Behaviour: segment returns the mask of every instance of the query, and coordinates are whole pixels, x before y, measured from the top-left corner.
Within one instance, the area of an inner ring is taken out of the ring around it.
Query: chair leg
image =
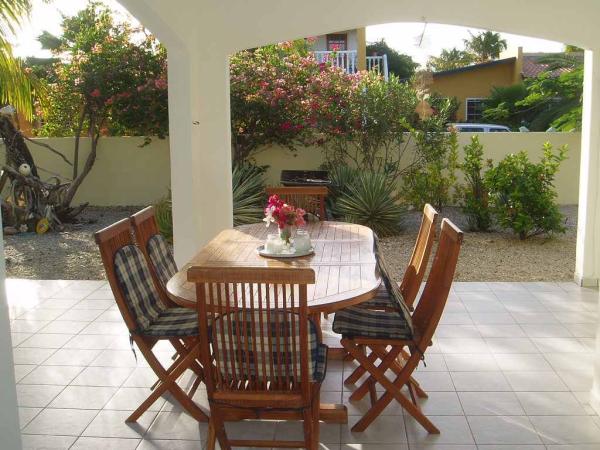
[[[215,450],[216,438],[215,428],[214,424],[214,420],[212,417],[209,419],[208,430],[207,439],[206,450]]]
[[[374,379],[384,387],[386,391],[371,407],[363,417],[352,427],[352,431],[360,432],[365,430],[381,413],[393,399],[396,399],[407,412],[412,416],[431,434],[438,434],[439,430],[435,426],[421,411],[420,408],[403,395],[401,391],[402,386],[410,382],[410,375],[418,363],[417,355],[413,356],[405,363],[402,371],[393,382],[386,377],[385,372],[389,366],[383,363],[378,367],[368,360],[368,359],[351,340],[342,339],[342,345],[364,366]],[[399,354],[401,349],[393,347],[385,358],[393,354],[394,358]]]
[[[353,392],[350,397],[350,401],[357,401],[363,398],[370,391],[371,387],[375,384],[376,380],[374,376],[370,374],[368,379]],[[390,351],[382,360],[379,366],[380,368],[385,367],[384,371],[388,369],[386,368],[394,361],[396,357],[400,352],[397,348],[393,351]],[[370,365],[374,367],[374,360],[368,359],[370,358],[363,355],[361,357],[368,361]],[[368,371],[367,367],[363,364],[360,365],[366,370],[364,371]],[[346,350],[350,351],[347,347]],[[374,350],[371,354],[375,353]]]
[[[225,425],[220,412],[217,407],[211,407],[211,416],[210,420],[213,424],[214,432],[215,436],[219,443],[221,450],[231,450],[231,446],[227,437],[225,429]]]
[[[151,394],[126,420],[126,422],[134,422],[164,393],[169,391],[173,396],[197,421],[207,421],[208,417],[204,413],[181,388],[176,382],[179,377],[195,360],[200,345],[188,352],[188,354],[178,362],[177,361],[166,371],[151,350],[146,345],[139,345],[141,351],[144,355],[148,363],[159,378],[160,383]]]

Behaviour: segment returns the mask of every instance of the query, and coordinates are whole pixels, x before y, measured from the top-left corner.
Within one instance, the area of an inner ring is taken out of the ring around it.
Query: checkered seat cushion
[[[198,322],[196,312],[185,308],[167,308],[162,302],[152,280],[150,272],[143,255],[135,245],[127,245],[118,250],[115,255],[114,264],[117,279],[130,311],[134,317],[138,327],[137,332],[143,335],[149,335],[161,337],[194,336],[198,334]]]
[[[162,312],[159,316],[144,332],[145,335],[160,337],[181,337],[196,336],[199,334],[198,325],[198,318],[196,310],[180,307],[169,308]]]
[[[165,239],[162,235],[158,234],[150,238],[147,243],[147,251],[152,264],[157,275],[164,287],[172,276],[173,277],[177,272],[177,267],[173,256],[169,246]]]
[[[375,297],[369,301],[356,306],[349,307],[336,312],[333,325],[333,331],[345,337],[365,337],[387,339],[412,339],[413,335],[412,319],[409,308],[404,301],[403,297],[398,285],[392,279],[389,274],[389,270],[383,256],[377,235],[374,235],[374,248],[378,269],[382,279],[382,283]]]
[[[389,293],[384,283],[382,283],[376,293],[375,297],[365,302],[361,303],[357,306],[364,308],[380,310],[385,309],[396,309],[397,307]]]
[[[333,325],[333,331],[341,335],[346,338],[361,337],[380,339],[392,339],[407,340],[412,339],[413,333],[407,322],[398,311],[387,311],[367,309],[355,306],[352,306],[341,310],[335,313]]]
[[[291,312],[283,311],[269,313],[257,311],[242,310],[218,317],[213,321],[211,328],[211,340],[216,364],[219,370],[226,378],[231,376],[233,371],[237,379],[262,379],[264,374],[270,382],[290,376],[285,370],[286,364],[290,371],[294,371],[298,379],[301,375],[300,360],[300,341],[296,339],[296,349],[292,348],[292,338],[284,339],[284,336],[299,335],[299,315]],[[318,332],[314,323],[309,319],[308,336],[308,368],[314,382],[321,382],[326,375],[327,352],[328,347],[320,342]],[[274,373],[269,369],[274,366]],[[277,342],[281,343],[277,349]]]

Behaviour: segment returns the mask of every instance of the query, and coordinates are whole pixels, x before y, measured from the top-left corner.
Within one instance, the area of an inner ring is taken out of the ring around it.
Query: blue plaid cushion
[[[134,245],[128,245],[119,249],[116,253],[114,259],[114,265],[117,278],[129,308],[134,316],[140,330],[141,331],[145,330],[151,326],[167,308],[160,300],[159,295],[153,282],[147,264],[141,251]]]
[[[224,316],[217,317],[212,323],[211,332],[211,342],[216,342],[215,358],[216,364],[222,374],[231,374],[232,367],[237,379],[262,378],[264,373],[266,378],[271,381],[293,375],[285,372],[286,365],[300,377],[300,342],[297,338],[295,349],[283,347],[284,336],[291,336],[294,332],[299,334],[299,314],[283,311],[266,313],[258,311],[243,310],[229,314],[235,316],[230,320],[222,320]],[[314,323],[309,320],[308,337],[308,367],[314,381],[321,381],[325,375],[326,366],[327,346],[320,343],[317,329]],[[249,361],[242,360],[240,368],[240,358],[248,353]],[[280,346],[276,348],[277,343],[276,336],[279,336]],[[275,369],[273,374],[269,371],[272,364]],[[230,353],[230,340],[233,340],[232,350]],[[285,314],[289,315],[287,321],[283,318]],[[254,322],[249,314],[254,314]],[[228,328],[231,321],[231,329]]]
[[[177,267],[172,253],[168,244],[162,235],[158,234],[153,236],[148,240],[147,247],[147,251],[154,269],[164,287],[172,276],[173,277],[177,272]]]
[[[410,309],[403,299],[403,296],[397,283],[391,278],[389,269],[385,260],[383,253],[379,244],[379,240],[375,234],[374,243],[374,248],[378,267],[382,280],[382,286],[385,290],[387,295],[381,295],[377,294],[376,298],[379,305],[384,304],[384,308],[388,308],[395,309],[403,320],[405,321],[412,334],[413,330],[412,319]],[[386,305],[385,301],[386,296],[388,302]]]
[[[334,321],[332,327],[334,332],[348,338],[357,337],[363,337],[381,339],[394,339],[407,340],[412,339],[413,333],[407,322],[399,312],[395,311],[383,311],[373,310],[352,306],[341,310],[335,313]]]
[[[387,289],[383,283],[379,288],[374,298],[373,298],[356,306],[359,306],[364,308],[377,309],[395,309],[398,307],[392,299]]]
[[[160,337],[178,337],[197,336],[199,333],[198,317],[196,311],[188,308],[178,307],[168,309],[161,313],[159,317],[144,331],[145,335]]]

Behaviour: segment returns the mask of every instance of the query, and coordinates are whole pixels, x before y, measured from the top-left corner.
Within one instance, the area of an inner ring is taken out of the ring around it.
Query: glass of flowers
[[[279,236],[288,248],[291,244],[291,240],[293,235],[294,227],[305,225],[304,215],[307,213],[301,208],[297,208],[292,205],[287,204],[276,195],[271,195],[268,200],[268,203],[265,209],[265,217],[263,220],[266,224],[267,228],[272,223],[278,224]]]

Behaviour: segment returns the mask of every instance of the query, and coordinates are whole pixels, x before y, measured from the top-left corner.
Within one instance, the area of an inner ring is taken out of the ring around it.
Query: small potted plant
[[[265,209],[265,218],[262,220],[266,222],[267,227],[272,223],[276,223],[278,227],[280,239],[289,247],[294,233],[294,228],[296,227],[305,225],[304,217],[306,213],[302,208],[297,208],[292,205],[287,204],[276,195],[272,195],[268,200],[268,203]]]

